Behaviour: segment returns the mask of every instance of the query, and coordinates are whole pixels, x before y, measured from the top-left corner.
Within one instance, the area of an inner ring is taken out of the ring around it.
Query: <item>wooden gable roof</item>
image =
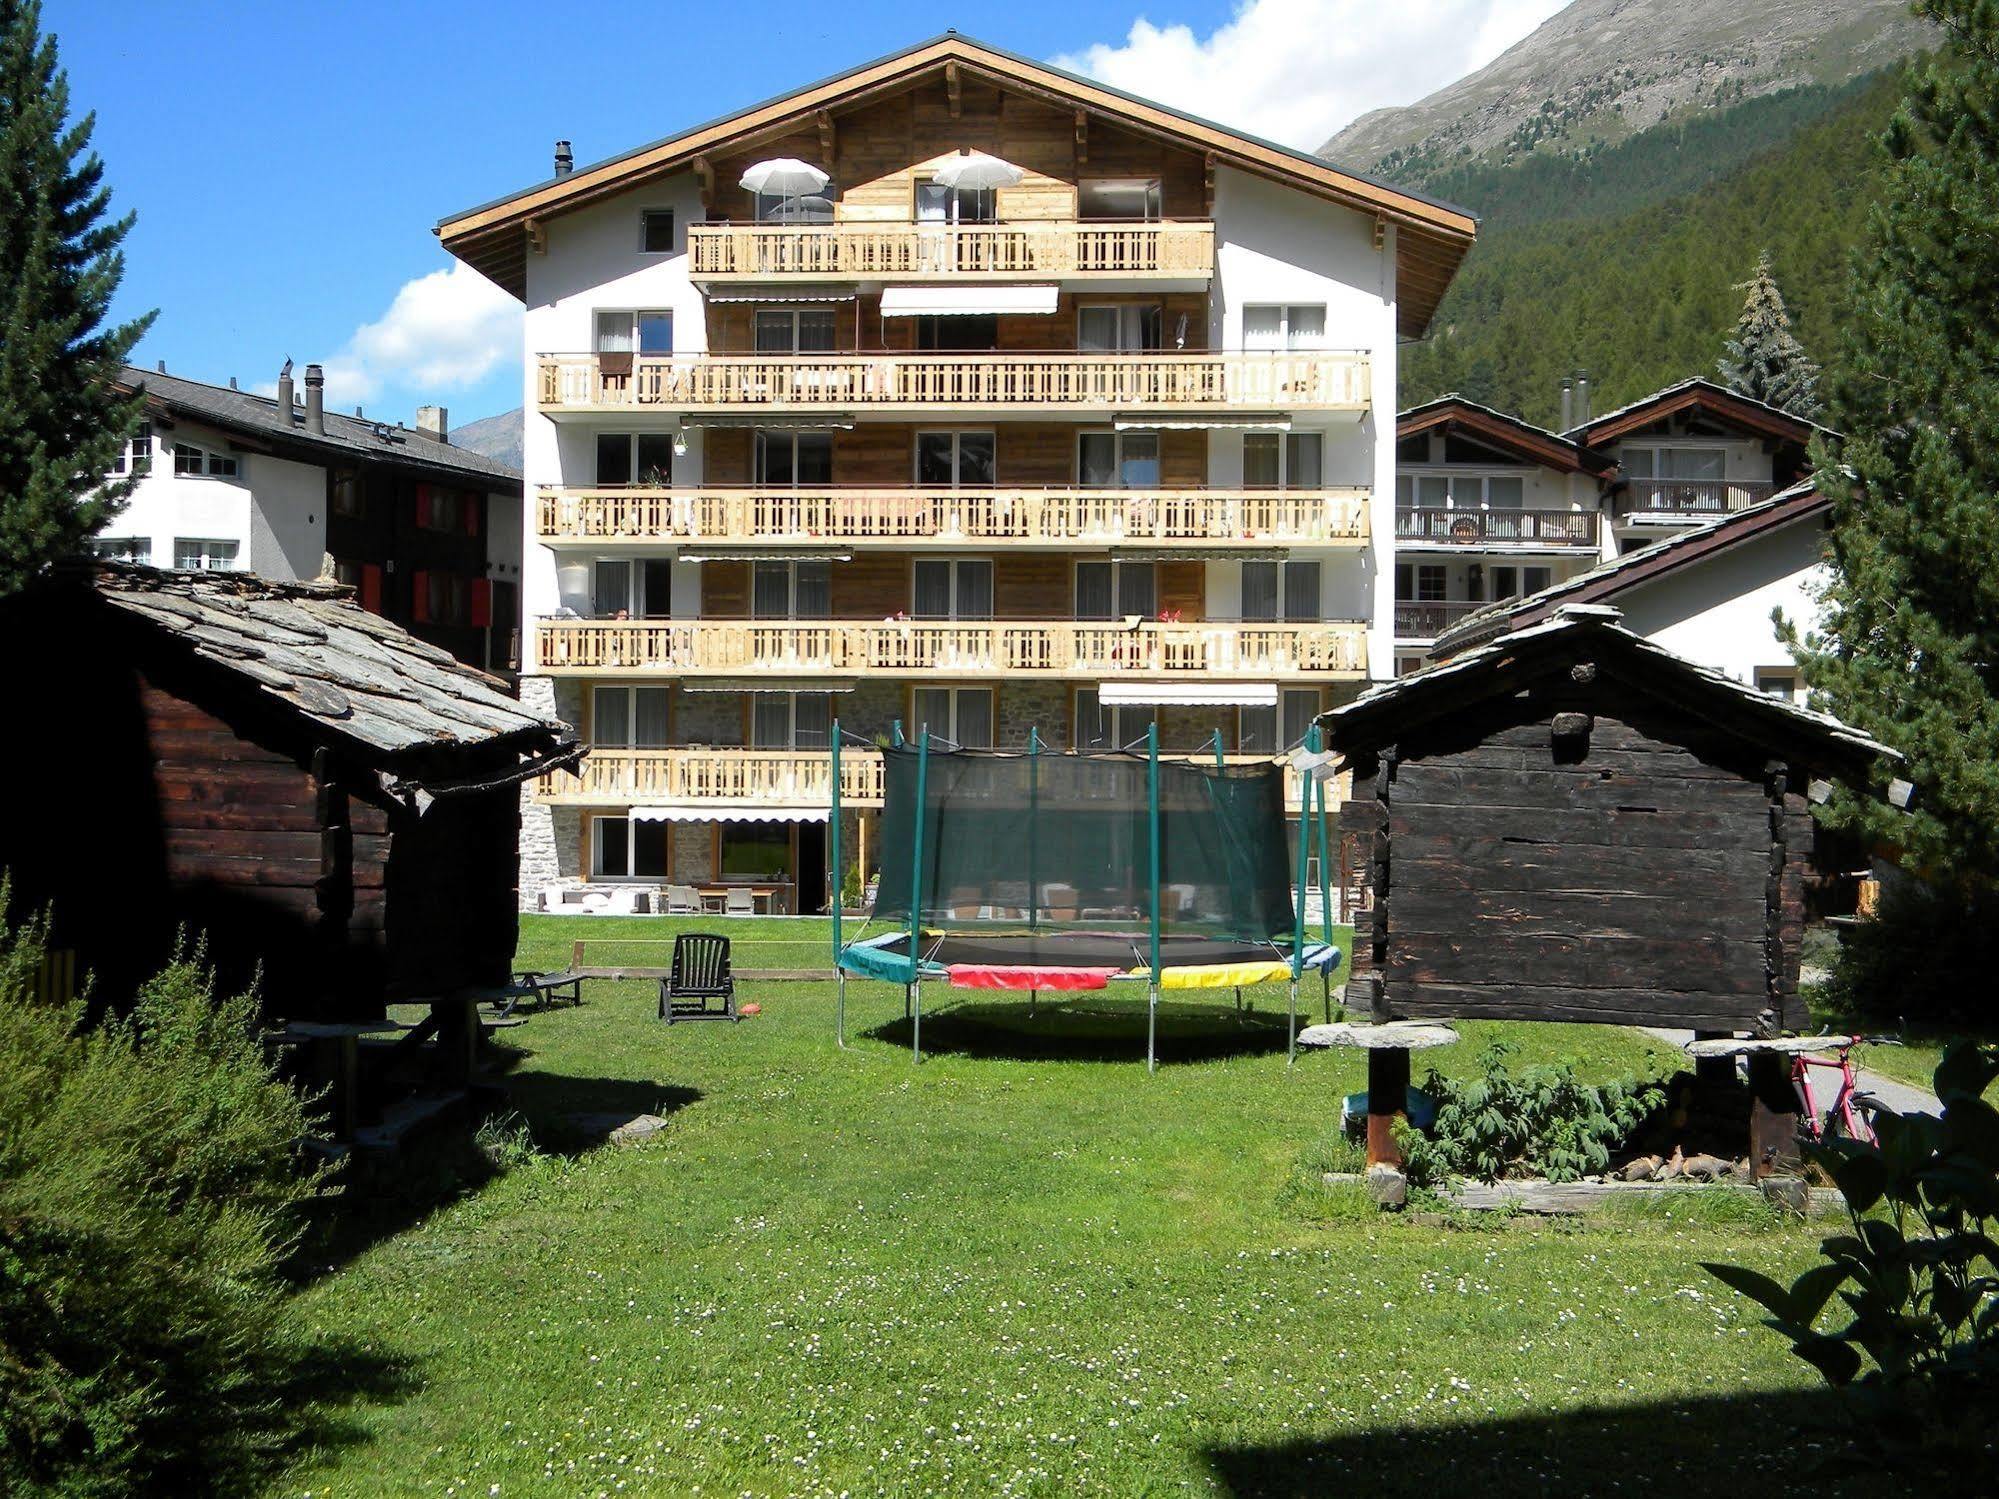
[[[1693,378],[1668,387],[1574,427],[1563,435],[1593,447],[1602,447],[1675,416],[1693,411],[1722,425],[1768,440],[1805,445],[1814,433],[1830,430],[1775,406],[1742,395],[1706,378]]]
[[[1379,226],[1395,225],[1399,333],[1420,337],[1476,234],[1477,217],[1463,209],[1337,167],[1315,156],[1262,140],[952,32],[715,120],[446,218],[435,227],[444,248],[515,296],[524,299],[528,242],[547,221],[673,172],[698,168],[709,153],[833,120],[838,111],[909,89],[928,79],[976,77],[1004,90],[1035,96],[1208,155],[1209,159],[1375,217]]]
[[[1451,393],[1400,413],[1397,422],[1397,441],[1432,432],[1468,436],[1540,466],[1562,473],[1584,473],[1603,478],[1615,467],[1614,461],[1568,436],[1552,432],[1516,417]]]

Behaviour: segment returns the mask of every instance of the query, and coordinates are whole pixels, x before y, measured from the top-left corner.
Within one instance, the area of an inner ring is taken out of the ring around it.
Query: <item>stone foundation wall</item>
[[[575,875],[576,842],[573,824],[569,834],[569,869],[566,875],[561,854],[562,833],[557,824],[558,809],[536,802],[533,795],[534,783],[531,779],[520,786],[519,884],[518,899],[521,910],[539,910],[543,889]],[[523,707],[532,712],[552,714],[572,723],[578,722],[574,711],[564,711],[554,678],[527,676],[520,680],[520,695]]]

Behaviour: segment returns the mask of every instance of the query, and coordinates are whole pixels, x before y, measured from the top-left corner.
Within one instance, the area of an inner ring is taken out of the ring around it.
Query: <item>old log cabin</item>
[[[12,873],[16,910],[51,907],[53,945],[72,953],[108,997],[124,995],[166,961],[181,930],[204,935],[221,983],[242,986],[260,970],[267,1012],[299,1021],[379,1019],[386,1002],[505,982],[516,944],[518,784],[577,755],[566,725],[523,709],[497,681],[363,609],[340,584],[276,582],[238,573],[173,572],[103,563],[62,574],[0,603],[0,623],[39,732],[5,735],[0,764],[17,804],[0,823],[0,867]]]
[[[1770,1035],[1803,1022],[1798,985],[1804,878],[1814,834],[1807,799],[1827,777],[1863,782],[1892,752],[1848,727],[1689,662],[1621,627],[1614,608],[1576,605],[1547,620],[1375,689],[1320,719],[1353,783],[1341,822],[1369,846],[1365,907],[1357,921],[1351,1002],[1381,1019],[1458,1017],[1584,1021]]]

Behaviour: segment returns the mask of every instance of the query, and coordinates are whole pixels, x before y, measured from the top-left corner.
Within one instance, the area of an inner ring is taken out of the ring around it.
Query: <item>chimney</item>
[[[448,409],[441,406],[424,405],[417,408],[415,422],[417,430],[439,441],[448,443]]]
[[[237,377],[233,376],[229,376],[229,389],[233,391],[239,390]]]
[[[1566,432],[1574,426],[1574,403],[1573,380],[1565,377],[1560,384],[1560,430]]]
[[[559,140],[555,143],[554,158],[554,175],[559,178],[568,176],[573,170],[573,156],[571,144],[568,140]]]
[[[1592,418],[1589,372],[1585,369],[1578,371],[1576,379],[1576,425],[1587,424]]]
[[[325,432],[324,393],[324,378],[321,366],[315,363],[307,365],[304,376],[305,396],[305,428],[308,433],[324,436]]]
[[[295,403],[294,385],[292,375],[293,361],[288,357],[276,382],[276,403],[280,414],[289,422]]]
[[[158,373],[165,374],[167,371],[165,358],[161,358],[156,361],[156,369]]]

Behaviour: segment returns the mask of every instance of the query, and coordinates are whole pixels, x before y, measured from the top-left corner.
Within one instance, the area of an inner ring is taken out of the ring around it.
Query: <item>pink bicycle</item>
[[[1793,1061],[1792,1080],[1801,1101],[1800,1133],[1814,1141],[1839,1136],[1870,1144],[1876,1139],[1871,1117],[1883,1106],[1878,1098],[1859,1089],[1850,1051],[1859,1044],[1900,1044],[1894,1038],[1855,1035],[1843,1038],[1827,1038],[1833,1053],[1829,1055],[1798,1054]],[[1829,1104],[1821,1110],[1813,1085],[1813,1071],[1837,1072],[1838,1080]]]

